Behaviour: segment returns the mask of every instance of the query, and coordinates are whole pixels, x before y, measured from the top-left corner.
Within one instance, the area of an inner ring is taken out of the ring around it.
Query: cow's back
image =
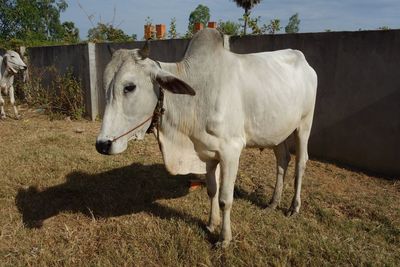
[[[241,97],[241,102],[244,115],[243,125],[247,146],[264,147],[273,146],[278,144],[287,138],[298,126],[301,120],[308,114],[314,110],[317,82],[317,78],[315,72],[309,65],[300,51],[288,49],[272,52],[267,52],[243,55],[232,54],[237,58],[237,63],[232,71],[236,74],[231,82],[236,85],[238,92]]]

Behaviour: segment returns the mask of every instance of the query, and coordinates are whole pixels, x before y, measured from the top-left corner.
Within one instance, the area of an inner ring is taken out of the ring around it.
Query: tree
[[[274,20],[270,20],[270,24],[265,26],[265,30],[270,34],[275,34],[275,33],[280,31],[282,27],[280,25],[280,19],[272,19]]]
[[[76,28],[74,23],[72,22],[65,22],[62,24],[63,30],[63,41],[67,43],[77,43],[80,41],[79,34],[79,29]]]
[[[115,5],[113,11],[114,13],[111,22],[102,22],[101,19],[96,23],[95,19],[93,14],[89,14],[81,4],[79,0],[76,0],[77,4],[86,16],[92,26],[88,31],[87,38],[88,36],[88,41],[93,42],[122,42],[133,41],[137,39],[137,34],[128,35],[121,29],[119,27],[122,23],[122,22],[117,25],[119,26],[114,26],[115,24],[116,14],[117,10]],[[150,19],[149,17],[146,18]]]
[[[390,30],[391,28],[387,26],[382,26],[377,29],[379,30]]]
[[[262,18],[259,16],[255,18],[248,18],[248,26],[251,28],[253,36],[254,35],[258,35],[264,33],[265,30],[264,29],[266,26],[260,28],[259,24],[258,26],[260,19]]]
[[[103,42],[107,41],[118,42],[133,41],[133,35],[132,37],[125,34],[123,30],[116,28],[112,25],[109,23],[103,23],[99,22],[96,27],[89,29],[88,33],[88,37],[89,41],[94,42]]]
[[[63,40],[64,28],[60,21],[60,13],[64,12],[68,6],[65,0],[44,0],[40,1],[22,0],[2,0],[0,3],[0,38],[9,42],[12,39],[18,39],[26,43],[49,41],[57,42]]]
[[[239,35],[240,33],[240,29],[241,25],[238,23],[237,23],[230,21],[219,21],[218,26],[218,30],[227,35]]]
[[[175,39],[179,37],[179,35],[176,30],[176,19],[177,18],[173,17],[170,22],[170,25],[168,33],[168,37],[171,39]]]
[[[191,38],[194,27],[194,24],[198,22],[204,24],[202,25],[207,25],[210,19],[210,11],[208,7],[200,4],[200,5],[197,6],[195,10],[190,13],[189,19],[188,30],[186,36]]]
[[[233,0],[237,5],[239,7],[243,8],[245,11],[243,15],[244,24],[243,27],[243,34],[246,35],[247,31],[247,24],[249,20],[250,16],[250,12],[253,7],[261,2],[261,0]]]
[[[290,17],[287,26],[285,28],[285,32],[288,33],[298,33],[299,31],[300,20],[298,14],[299,13],[296,13]]]

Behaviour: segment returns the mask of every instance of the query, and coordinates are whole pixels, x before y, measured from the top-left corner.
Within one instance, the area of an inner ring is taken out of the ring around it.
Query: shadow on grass
[[[248,192],[240,187],[235,185],[234,192],[235,199],[236,198],[240,198],[244,200],[248,201],[254,205],[262,209],[267,207],[268,206],[268,202],[266,200],[263,196],[256,192]]]
[[[235,186],[234,190],[234,194],[235,198],[239,198],[249,202],[254,205],[261,209],[266,209],[269,211],[273,211],[269,209],[270,201],[271,201],[265,194],[264,190],[261,192],[249,192],[242,188],[238,186]],[[279,206],[275,209],[285,214],[289,213],[289,208],[281,207],[283,206]],[[274,188],[272,186],[272,192]]]
[[[31,228],[39,228],[43,226],[43,221],[65,211],[81,213],[89,217],[104,218],[119,216],[143,211],[151,213],[161,218],[177,218],[191,224],[197,225],[205,229],[204,223],[200,220],[182,212],[164,206],[154,201],[158,200],[178,198],[188,194],[189,180],[195,178],[193,175],[173,176],[167,173],[163,165],[158,164],[147,166],[136,163],[132,165],[96,174],[89,174],[79,171],[73,172],[66,176],[66,182],[40,191],[32,186],[27,189],[20,189],[16,197],[16,204],[26,227]]]

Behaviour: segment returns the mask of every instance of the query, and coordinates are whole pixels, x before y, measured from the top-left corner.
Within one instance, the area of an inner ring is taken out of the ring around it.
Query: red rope
[[[152,114],[150,117],[140,124],[134,128],[130,130],[119,136],[112,139],[111,142],[114,142],[119,139],[123,137],[137,129],[142,126],[154,117],[153,116]]]

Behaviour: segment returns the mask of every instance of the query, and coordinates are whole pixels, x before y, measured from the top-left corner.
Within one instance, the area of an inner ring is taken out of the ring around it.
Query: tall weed
[[[54,67],[41,68],[43,69],[30,68],[30,79],[25,83],[20,84],[19,89],[21,90],[17,94],[26,103],[31,106],[43,109],[53,119],[60,119],[64,117],[69,117],[72,119],[81,119],[84,114],[84,97],[81,82],[73,76],[72,70],[69,70],[63,74],[59,73]]]

